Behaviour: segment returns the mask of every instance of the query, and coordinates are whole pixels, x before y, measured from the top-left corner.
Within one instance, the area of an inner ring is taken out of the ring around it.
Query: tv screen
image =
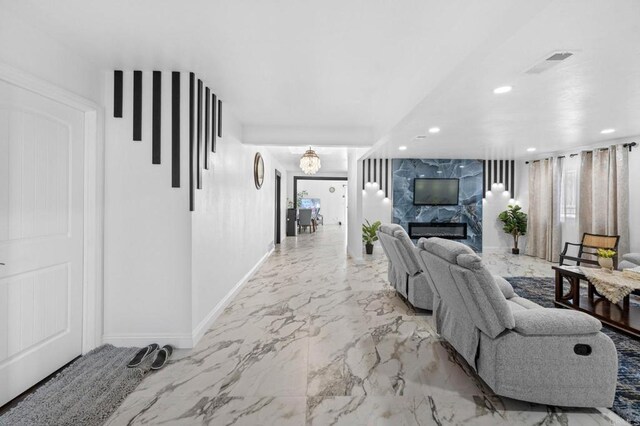
[[[421,178],[414,179],[414,205],[458,205],[459,179],[443,179]]]

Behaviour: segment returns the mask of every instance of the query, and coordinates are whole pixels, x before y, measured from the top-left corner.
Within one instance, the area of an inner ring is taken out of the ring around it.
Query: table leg
[[[563,286],[563,278],[560,272],[561,271],[556,270],[555,273],[555,299],[558,303],[562,300]]]
[[[579,307],[580,303],[580,279],[574,277],[571,279],[572,283],[572,301],[574,305],[574,306]]]
[[[623,302],[623,317],[628,317],[629,313],[630,300],[629,302],[630,296],[628,295],[624,297]]]

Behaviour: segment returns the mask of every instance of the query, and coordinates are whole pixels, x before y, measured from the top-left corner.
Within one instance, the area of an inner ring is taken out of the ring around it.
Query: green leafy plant
[[[519,251],[518,246],[518,240],[520,236],[526,235],[527,229],[527,214],[521,211],[521,207],[517,205],[508,205],[506,210],[500,213],[498,217],[503,224],[503,229],[505,233],[512,235],[514,242],[513,252],[516,253]]]
[[[372,244],[378,240],[377,231],[381,225],[381,221],[377,221],[372,224],[370,224],[368,220],[364,220],[367,223],[362,225],[362,234],[363,242],[368,245]]]
[[[616,251],[610,249],[606,249],[600,248],[598,250],[597,248],[597,253],[598,257],[603,258],[611,258],[615,257],[616,253]]]

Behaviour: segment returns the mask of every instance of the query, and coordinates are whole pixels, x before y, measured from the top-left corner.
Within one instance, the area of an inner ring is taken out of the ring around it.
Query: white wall
[[[320,213],[323,218],[323,223],[329,225],[341,223],[345,226],[346,220],[346,203],[347,181],[321,180],[299,180],[297,187],[298,192],[305,190],[309,193],[305,198],[316,198],[320,199],[321,210]],[[336,190],[333,193],[329,191],[330,186]]]
[[[189,210],[189,185],[188,162],[189,154],[188,73],[182,73],[181,87],[181,135],[181,188],[171,188],[171,136],[170,115],[171,73],[163,73],[162,127],[162,165],[151,165],[151,72],[143,72],[142,142],[132,141],[132,72],[125,72],[123,80],[124,99],[123,118],[113,118],[113,72],[108,72],[106,90],[105,233],[105,286],[104,290],[105,310],[104,332],[106,341],[118,344],[144,344],[144,338],[161,340],[186,347],[191,335],[191,236],[192,216]]]
[[[151,164],[151,71],[143,72],[143,141],[132,142],[132,72],[124,73],[124,118],[112,118],[112,72],[106,79],[107,118],[106,127],[105,296],[105,342],[123,345],[143,345],[152,342],[171,343],[179,347],[191,347],[222,310],[232,291],[236,290],[273,248],[275,221],[275,168],[282,170],[264,146],[259,149],[241,143],[241,128],[228,107],[223,113],[223,139],[217,138],[217,153],[210,154],[211,168],[202,172],[203,180],[202,189],[195,191],[195,212],[189,212],[189,121],[188,110],[189,76],[185,71],[181,77],[181,188],[171,188],[171,136],[170,113],[171,73],[163,72],[162,127],[162,165]],[[265,166],[265,180],[262,188],[257,191],[253,178],[254,155],[258,150],[263,154]],[[282,209],[287,208],[284,193],[286,173],[282,171]],[[284,235],[285,214],[283,209],[281,231]]]
[[[194,331],[199,332],[217,313],[214,309],[272,249],[274,244],[275,208],[275,168],[282,173],[281,204],[282,213],[281,238],[285,236],[286,203],[285,190],[288,175],[265,147],[257,147],[241,144],[241,127],[237,121],[227,110],[223,119],[223,140],[218,140],[217,153],[212,155],[211,169],[203,172],[203,189],[196,192],[196,210],[193,214],[192,237],[193,323]],[[256,189],[253,177],[253,163],[255,154],[258,150],[263,155],[265,169],[265,179],[261,190]]]
[[[98,103],[102,103],[103,95],[103,85],[102,74],[97,67],[72,52],[64,46],[57,43],[44,33],[3,8],[0,14],[0,62],[18,69]]]
[[[498,218],[499,213],[505,210],[510,203],[514,202],[522,207],[526,213],[528,210],[528,165],[523,161],[516,161],[516,199],[513,201],[511,192],[505,192],[504,187],[500,185],[493,186],[485,197],[483,204],[483,251],[489,251],[510,252],[513,245],[513,238],[504,232],[502,223]],[[526,237],[521,237],[518,244],[522,254],[526,245]]]
[[[371,223],[379,220],[383,223],[392,223],[392,212],[393,206],[391,200],[391,193],[389,194],[389,198],[385,198],[385,194],[379,188],[378,184],[370,184],[365,186],[364,192],[361,191],[362,195],[362,212],[363,220],[367,220]],[[388,190],[392,191],[392,184]],[[362,186],[360,182],[360,188]]]
[[[361,149],[351,148],[348,154],[348,180],[347,203],[347,251],[349,255],[353,260],[358,261],[363,258],[363,253],[362,234],[361,227],[363,222],[362,209],[362,192],[361,185],[363,173],[361,162],[360,160],[366,149]]]

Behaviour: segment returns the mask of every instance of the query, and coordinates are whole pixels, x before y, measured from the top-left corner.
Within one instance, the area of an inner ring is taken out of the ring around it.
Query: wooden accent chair
[[[597,256],[597,250],[598,248],[617,250],[620,236],[613,236],[584,233],[581,243],[573,243],[565,242],[564,249],[560,255],[560,266],[564,265],[565,260],[575,261],[577,266],[583,263],[595,265],[598,265]],[[570,245],[578,247],[578,253],[577,257],[568,255],[567,252]],[[617,267],[617,254],[613,259],[614,263],[614,267]]]

